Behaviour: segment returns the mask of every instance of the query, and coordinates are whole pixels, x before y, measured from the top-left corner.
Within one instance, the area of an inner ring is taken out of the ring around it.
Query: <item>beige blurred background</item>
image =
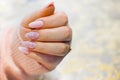
[[[10,26],[14,26],[14,25],[19,23],[24,16],[33,11],[41,8],[46,4],[49,2],[54,1],[56,7],[56,11],[63,11],[67,13],[69,18],[69,25],[70,23],[72,30],[73,28],[73,33],[72,50],[69,55],[66,56],[66,57],[56,69],[53,73],[52,75],[53,75],[55,80],[120,80],[120,0],[0,0],[0,29],[4,28],[8,28]]]

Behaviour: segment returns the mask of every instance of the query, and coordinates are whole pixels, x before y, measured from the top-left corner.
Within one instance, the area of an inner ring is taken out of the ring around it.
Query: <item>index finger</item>
[[[28,16],[24,18],[21,24],[23,27],[30,28],[28,26],[30,25],[28,24],[34,21],[39,18],[52,15],[54,12],[54,10],[55,8],[53,3],[51,3],[44,8],[35,12]]]

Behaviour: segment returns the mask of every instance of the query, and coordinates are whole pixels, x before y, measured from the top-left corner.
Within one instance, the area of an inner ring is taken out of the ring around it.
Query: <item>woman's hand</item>
[[[54,13],[54,6],[53,4],[49,4],[51,5],[47,6],[47,11],[45,10],[38,11],[38,13],[35,13],[33,14],[29,17],[25,18],[22,23],[21,32],[20,30],[21,37],[23,41],[22,42],[22,47],[19,47],[19,49],[23,51],[23,52],[28,55],[25,55],[35,60],[42,66],[43,66],[49,71],[53,70],[57,65],[70,50],[70,44],[72,36],[72,31],[70,27],[68,25],[68,19],[66,14],[62,12],[60,12]],[[45,14],[48,13],[50,14]],[[38,14],[39,13],[41,14]],[[26,23],[28,24],[25,24]]]

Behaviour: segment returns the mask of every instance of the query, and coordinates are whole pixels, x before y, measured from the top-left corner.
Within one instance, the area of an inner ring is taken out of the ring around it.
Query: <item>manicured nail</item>
[[[43,21],[33,21],[35,22],[31,22],[29,25],[30,28],[40,28],[44,25]]]
[[[19,50],[25,54],[29,54],[29,49],[25,47],[18,47]]]
[[[34,42],[24,41],[22,42],[23,46],[24,46],[28,48],[35,48],[36,44]]]
[[[36,40],[39,36],[38,32],[29,32],[25,34],[25,37],[29,39]]]

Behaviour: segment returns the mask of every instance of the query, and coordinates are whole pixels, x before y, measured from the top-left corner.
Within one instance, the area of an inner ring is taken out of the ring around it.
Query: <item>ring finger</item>
[[[39,42],[33,42],[25,41],[21,44],[24,44],[22,45],[28,48],[32,51],[34,52],[38,52],[51,55],[60,56],[64,56],[69,52],[70,46],[69,44],[63,43],[53,43]]]

